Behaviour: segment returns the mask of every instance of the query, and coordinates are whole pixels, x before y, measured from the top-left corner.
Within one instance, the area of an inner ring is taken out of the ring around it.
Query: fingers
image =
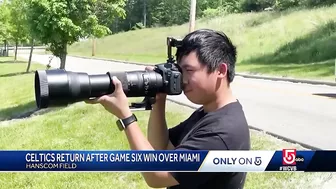
[[[103,96],[92,99],[85,100],[85,103],[90,104],[95,104],[99,103],[103,105],[106,104],[113,102],[114,104],[115,98],[121,99],[119,98],[123,96],[121,95],[124,95],[124,91],[123,90],[121,81],[115,76],[112,77],[112,82],[114,86],[115,89],[113,93],[109,95],[103,95]]]
[[[145,70],[150,71],[154,70],[154,67],[152,66],[147,66],[146,65]]]
[[[115,87],[115,89],[114,93],[118,93],[123,92],[123,90],[121,82],[116,76],[113,76],[112,79],[112,81]]]
[[[103,95],[105,96],[102,96],[97,98],[85,100],[84,102],[88,104],[96,104],[101,103],[105,101],[106,101],[107,96]]]

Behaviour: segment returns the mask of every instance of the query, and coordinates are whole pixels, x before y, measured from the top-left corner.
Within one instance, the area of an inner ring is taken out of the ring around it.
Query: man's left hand
[[[91,104],[95,104],[99,103],[108,111],[116,116],[120,119],[123,119],[128,117],[132,115],[132,113],[129,107],[127,96],[125,94],[123,90],[121,82],[116,78],[118,77],[113,76],[112,79],[113,84],[115,87],[115,89],[113,93],[109,95],[105,95],[97,98],[85,101],[86,103]]]

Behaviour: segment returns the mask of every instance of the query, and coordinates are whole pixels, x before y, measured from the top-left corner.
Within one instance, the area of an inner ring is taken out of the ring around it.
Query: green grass
[[[82,102],[65,107],[54,108],[43,112],[38,112],[24,119],[6,120],[0,121],[0,149],[7,150],[126,150],[130,148],[124,133],[119,131],[115,124],[116,118],[99,105],[88,105]],[[114,188],[148,188],[140,173],[112,172],[114,173],[77,173],[38,172],[34,173],[0,173],[0,184],[2,188]],[[294,186],[298,188],[321,188],[326,181],[332,178],[330,173],[249,173],[247,179],[246,188],[283,188],[286,186]],[[283,141],[263,133],[251,130],[252,149],[257,150],[279,150],[283,148],[292,148],[303,149],[301,146]],[[193,110],[192,109],[168,102],[166,115],[168,125],[171,127],[177,124],[189,116]],[[6,101],[14,101],[18,98],[24,99],[28,102],[34,100],[32,91],[28,92],[23,92],[13,95],[17,85],[12,83],[11,87],[0,84],[0,91],[8,90],[7,93],[2,94]],[[20,81],[27,91],[31,90],[31,82],[33,78],[32,74],[17,75],[16,82]],[[143,111],[141,112],[135,112],[139,120],[139,124],[143,132],[146,133],[146,127],[149,115],[149,111]],[[20,67],[14,67],[1,63],[0,65],[1,75],[12,73],[16,73],[22,70]],[[22,113],[23,109],[16,109],[11,114],[18,114]],[[135,98],[131,98],[132,101],[141,99]]]
[[[336,6],[324,7],[316,9],[296,10],[292,10],[284,12],[270,12],[235,14],[227,15],[210,19],[201,19],[196,21],[196,28],[210,28],[223,31],[229,36],[237,47],[238,55],[237,71],[247,73],[271,75],[298,78],[303,78],[327,80],[334,80],[334,74],[335,55],[336,43]],[[149,64],[161,63],[166,61],[166,36],[183,37],[188,31],[188,23],[184,25],[160,28],[149,28],[141,30],[121,33],[105,37],[97,40],[97,45],[96,56],[100,57],[138,62]],[[83,42],[75,43],[69,49],[70,55],[91,56],[91,40]]]
[[[34,70],[44,68],[39,64],[31,63],[30,72],[26,73],[27,61],[18,60],[14,64],[13,57],[0,57],[0,105],[0,121],[10,119],[14,117],[35,109],[36,106],[34,100],[35,100],[34,93]]]
[[[25,149],[66,150],[70,149],[75,150],[116,150],[129,149],[128,143],[124,133],[120,133],[115,124],[116,118],[105,111],[101,106],[97,105],[93,106],[82,103],[77,104],[64,108],[57,109],[41,115],[37,115],[26,119],[0,123],[0,149]],[[0,184],[6,188],[19,188],[23,187],[40,188],[62,188],[66,187],[79,188],[91,188],[95,187],[106,188],[147,188],[146,184],[139,173],[2,173],[0,179]],[[246,188],[282,188],[287,185],[294,185],[305,188],[316,188],[329,178],[330,174],[326,173],[249,173],[247,179]],[[252,147],[256,150],[274,150],[289,147],[295,147],[302,150],[300,146],[288,143],[267,135],[260,132],[252,131]],[[167,114],[167,121],[170,126],[174,125],[188,116],[191,110],[174,104],[169,104]],[[150,112],[136,112],[142,131],[145,132],[148,118]]]

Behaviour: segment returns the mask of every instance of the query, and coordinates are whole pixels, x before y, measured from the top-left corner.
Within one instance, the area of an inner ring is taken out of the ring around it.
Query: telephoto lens
[[[132,97],[155,96],[155,94],[163,90],[164,82],[162,75],[154,71],[139,71],[117,72],[108,72],[105,74],[90,75],[86,73],[66,71],[62,69],[53,69],[51,70],[39,70],[35,72],[35,94],[36,104],[38,108],[58,107],[85,100],[90,98],[97,97],[113,93],[115,88],[112,82],[112,77],[115,76],[121,81],[123,90],[127,97]]]

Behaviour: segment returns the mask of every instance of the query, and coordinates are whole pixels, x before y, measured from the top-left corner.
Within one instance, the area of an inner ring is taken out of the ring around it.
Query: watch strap
[[[132,123],[137,121],[137,119],[135,115],[133,113],[131,116],[126,118],[117,120],[117,125],[120,131],[121,131],[125,129]]]

